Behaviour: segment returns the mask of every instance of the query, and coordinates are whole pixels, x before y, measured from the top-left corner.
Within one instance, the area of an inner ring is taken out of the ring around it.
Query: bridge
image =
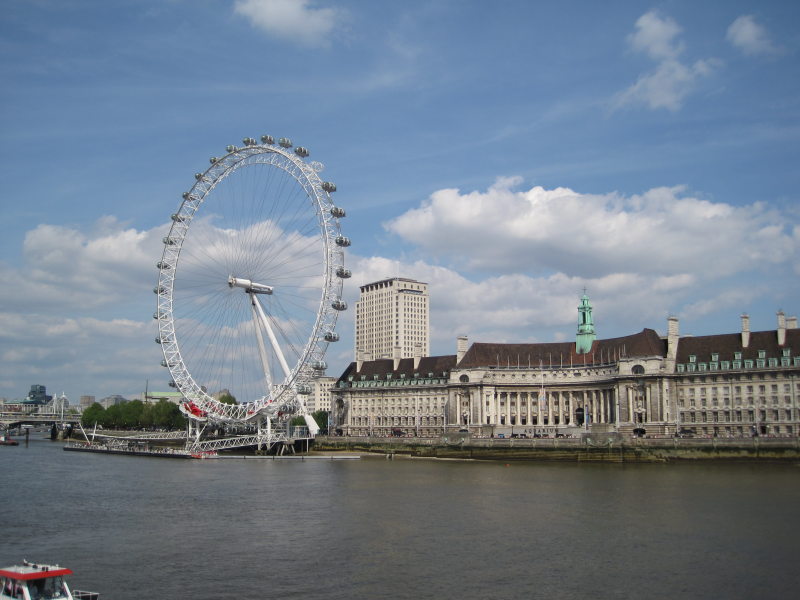
[[[0,429],[11,429],[19,427],[23,425],[51,425],[55,423],[61,425],[70,424],[75,425],[80,422],[81,415],[77,414],[64,414],[52,412],[40,412],[28,413],[5,411],[0,413]]]

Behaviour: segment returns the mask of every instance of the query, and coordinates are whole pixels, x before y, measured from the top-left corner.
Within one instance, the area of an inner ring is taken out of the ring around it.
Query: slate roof
[[[458,364],[458,368],[471,368],[531,366],[535,368],[540,366],[553,367],[561,366],[565,367],[604,362],[610,362],[609,358],[666,356],[666,341],[661,339],[655,330],[644,329],[636,334],[615,338],[594,341],[590,353],[577,355],[575,342],[505,344],[501,343],[473,343]]]
[[[363,374],[370,381],[377,374],[379,379],[385,380],[387,374],[391,374],[393,379],[400,379],[401,373],[407,379],[412,379],[416,373],[421,377],[427,377],[429,373],[433,373],[435,377],[441,377],[443,373],[448,373],[456,366],[456,355],[447,355],[443,356],[421,357],[418,367],[414,369],[414,358],[408,358],[400,359],[397,370],[393,368],[394,364],[393,359],[381,359],[363,362],[361,371],[356,371],[357,363],[352,361],[337,381],[347,381],[351,374],[355,379],[360,380]]]
[[[780,358],[784,349],[790,349],[792,357],[800,355],[800,329],[787,329],[784,346],[778,346],[777,330],[755,332],[751,332],[748,347],[743,349],[741,333],[735,333],[693,337],[681,337],[679,341],[676,362],[681,363],[688,363],[690,354],[696,356],[697,362],[710,362],[712,353],[718,354],[719,361],[729,361],[734,360],[734,352],[742,352],[742,360],[751,359],[757,359],[759,350],[764,350],[767,358]]]

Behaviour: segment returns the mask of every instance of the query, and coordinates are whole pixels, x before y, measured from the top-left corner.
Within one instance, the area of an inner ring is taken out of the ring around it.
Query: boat
[[[9,446],[15,446],[19,445],[19,442],[15,440],[9,438],[5,435],[4,434],[0,434],[0,445]]]
[[[24,560],[22,565],[16,565],[0,569],[0,600],[99,600],[99,594],[95,592],[71,590],[63,577],[74,574],[72,570],[55,565],[34,563]]]

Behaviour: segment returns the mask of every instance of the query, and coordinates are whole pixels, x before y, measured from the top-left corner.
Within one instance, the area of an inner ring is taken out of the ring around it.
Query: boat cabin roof
[[[43,565],[26,562],[24,565],[16,565],[0,569],[0,577],[4,577],[20,581],[25,581],[49,578],[73,574],[72,570],[54,565]]]

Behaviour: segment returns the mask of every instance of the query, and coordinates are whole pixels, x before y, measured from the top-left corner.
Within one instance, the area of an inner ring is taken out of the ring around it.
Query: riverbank
[[[368,454],[403,455],[418,457],[483,460],[501,460],[634,463],[658,462],[705,461],[715,460],[748,462],[755,461],[800,462],[800,438],[632,438],[614,434],[590,435],[573,438],[544,438],[524,439],[474,438],[468,435],[453,435],[433,438],[333,437],[317,436],[313,450],[321,452],[352,452]]]

